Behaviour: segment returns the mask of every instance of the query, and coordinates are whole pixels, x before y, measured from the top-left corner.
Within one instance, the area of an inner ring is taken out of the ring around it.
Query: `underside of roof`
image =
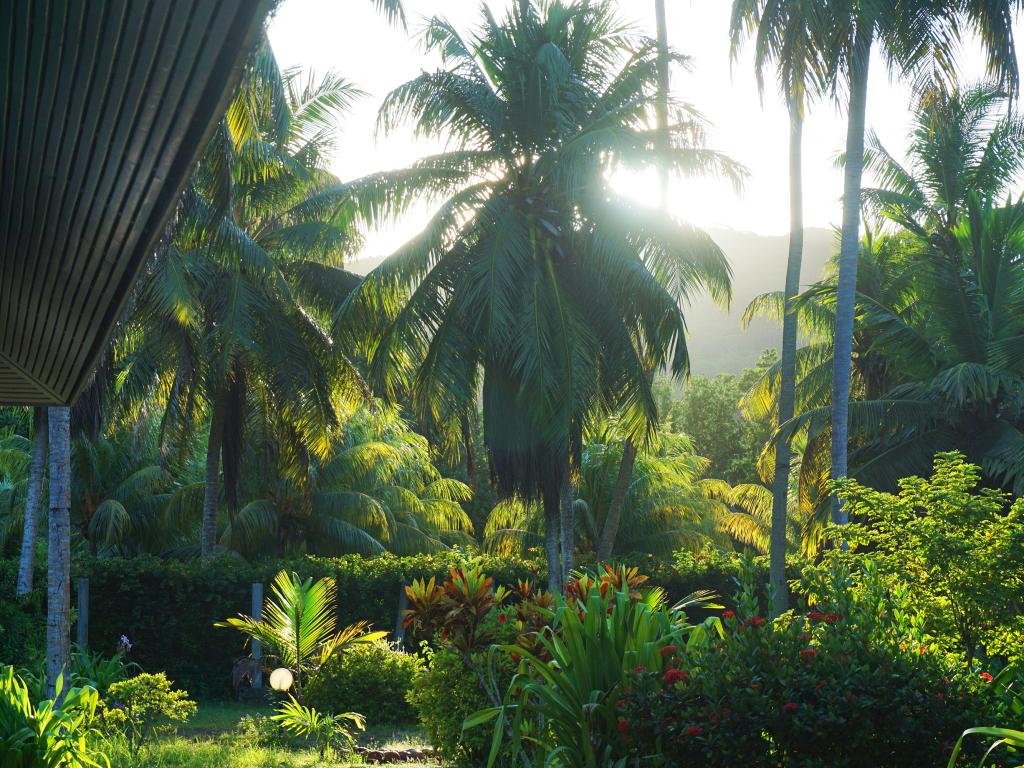
[[[129,289],[156,243],[201,148],[226,107],[270,4],[269,0],[11,0],[0,7],[0,335],[0,404],[71,404],[88,380],[124,305]]]

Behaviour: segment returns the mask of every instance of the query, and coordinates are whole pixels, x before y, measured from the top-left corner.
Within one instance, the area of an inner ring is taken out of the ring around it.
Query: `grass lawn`
[[[271,706],[209,701],[200,703],[196,716],[174,734],[162,736],[145,745],[136,755],[131,755],[124,744],[108,743],[106,749],[113,768],[313,768],[342,768],[365,764],[320,759],[314,748],[289,748],[256,744],[237,730],[238,723],[244,715],[271,715]],[[401,749],[426,746],[423,737],[416,727],[372,726],[359,739],[359,744],[380,749]],[[437,762],[425,763],[404,763],[405,768],[437,768]]]

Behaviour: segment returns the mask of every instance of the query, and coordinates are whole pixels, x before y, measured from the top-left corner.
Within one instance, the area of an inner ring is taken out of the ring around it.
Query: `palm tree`
[[[385,636],[387,632],[370,632],[364,620],[338,630],[337,625],[337,594],[335,580],[326,577],[313,581],[281,570],[273,581],[270,595],[265,599],[260,619],[242,615],[219,622],[216,626],[237,629],[254,641],[258,641],[265,650],[267,663],[280,663],[294,673],[295,697],[301,700],[303,686],[330,658],[357,645],[375,642]]]
[[[166,547],[168,540],[164,516],[170,484],[168,473],[147,455],[145,448],[124,444],[126,435],[119,435],[114,439],[99,434],[94,441],[80,436],[72,443],[72,521],[94,555],[114,553],[127,554]]]
[[[47,454],[48,439],[47,408],[36,406],[33,410],[33,437],[23,518],[22,539],[17,586],[17,595],[25,595],[32,591],[35,561],[39,514],[43,498],[43,484]]]
[[[444,477],[434,465],[426,439],[410,430],[394,408],[380,408],[374,404],[344,413],[345,429],[343,442],[328,461],[316,466],[309,486],[299,488],[286,479],[277,479],[265,485],[226,528],[220,543],[247,556],[273,553],[280,556],[305,552],[332,556],[352,552],[368,555],[389,551],[401,554],[440,551],[455,543],[472,545],[472,525],[461,504],[470,500],[472,491],[460,481]],[[270,478],[278,474],[272,465],[263,473]]]
[[[925,240],[937,236],[948,246],[952,246],[951,231],[965,216],[970,193],[974,192],[993,200],[1007,198],[1010,187],[1024,167],[1024,119],[1011,107],[1009,94],[995,83],[983,82],[951,90],[936,82],[924,89],[915,112],[907,152],[908,163],[900,163],[873,132],[868,134],[864,168],[876,179],[876,185],[864,188],[862,195],[867,207],[892,222],[912,236]]]
[[[70,652],[70,583],[71,537],[70,518],[71,496],[70,451],[70,409],[66,407],[51,407],[48,414],[49,476],[48,551],[46,650],[46,679],[48,696],[54,697],[57,679],[62,676],[67,668]]]
[[[759,459],[759,472],[763,478],[771,477],[778,446],[789,445],[794,466],[796,488],[790,488],[790,506],[802,522],[801,544],[805,553],[817,550],[832,512],[827,491],[830,480],[830,424],[815,420],[814,427],[799,418],[781,424]],[[797,297],[793,305],[799,320],[803,345],[796,352],[795,413],[802,415],[815,410],[828,414],[833,366],[832,346],[835,324],[837,263],[834,259],[825,278],[813,284]],[[877,227],[866,226],[859,257],[857,317],[863,317],[867,306],[887,306],[899,313],[909,311],[916,301],[915,272],[907,257],[912,246],[906,235],[877,232]],[[851,390],[854,400],[876,400],[903,381],[900,370],[879,348],[880,328],[858,323],[854,333],[851,358]],[[742,408],[752,420],[774,419],[780,408],[780,363],[767,368],[743,399]],[[750,302],[742,320],[746,324],[759,315],[781,321],[784,315],[784,293],[772,292],[760,295]]]
[[[245,434],[257,423],[263,431],[275,434],[288,459],[278,466],[294,484],[304,483],[311,461],[327,459],[337,421],[332,401],[338,381],[354,383],[354,370],[334,353],[321,302],[334,306],[356,281],[337,268],[357,239],[344,216],[309,216],[299,208],[310,196],[337,182],[324,168],[334,137],[335,118],[360,93],[348,82],[331,74],[317,81],[294,70],[281,74],[266,44],[256,53],[243,87],[205,151],[180,206],[172,237],[147,271],[139,293],[130,348],[124,359],[126,389],[141,398],[155,389],[167,405],[160,435],[165,446],[186,444],[205,411],[209,420],[200,543],[203,558],[212,556],[216,545],[221,469],[230,517],[236,514]]]
[[[907,253],[908,268],[914,276],[915,301],[905,304],[888,305],[867,300],[859,301],[857,328],[874,335],[874,355],[899,374],[899,382],[878,397],[850,403],[850,430],[858,439],[850,461],[857,480],[878,487],[893,487],[898,478],[925,470],[935,452],[957,449],[983,468],[988,484],[1024,493],[1024,423],[1020,406],[1024,392],[1022,361],[1024,269],[1019,257],[1024,238],[1024,201],[1000,206],[971,192],[967,199],[964,218],[949,231],[949,242],[934,234]],[[818,433],[827,428],[828,408],[810,410],[793,421],[791,429]]]
[[[766,0],[733,0],[731,30],[733,56],[737,56],[744,34],[755,37],[755,69],[762,94],[764,89],[764,69],[769,66],[776,68],[782,96],[787,104],[790,124],[789,153],[790,232],[784,295],[782,346],[779,364],[780,390],[776,424],[782,425],[794,416],[797,360],[798,316],[793,303],[799,291],[803,249],[802,138],[807,96],[820,88],[820,46],[815,39],[815,9],[805,0],[788,0],[781,2]],[[785,572],[785,561],[788,536],[787,510],[791,469],[791,451],[788,443],[776,446],[772,485],[772,546],[770,550],[769,580],[773,591],[773,612],[778,615],[786,611],[788,600]]]
[[[617,22],[606,3],[547,3],[537,9],[523,2],[501,24],[486,10],[478,35],[467,40],[442,18],[429,22],[423,39],[443,57],[443,69],[422,75],[393,91],[380,110],[383,130],[411,120],[421,134],[443,137],[459,148],[423,160],[405,170],[376,175],[322,195],[322,207],[355,209],[374,222],[418,199],[444,199],[427,228],[378,267],[340,311],[337,325],[352,343],[366,343],[358,316],[388,319],[370,338],[370,373],[391,399],[409,391],[417,417],[462,414],[482,386],[484,433],[498,492],[543,501],[550,586],[558,588],[562,569],[559,544],[560,506],[571,457],[579,452],[583,423],[596,409],[621,410],[626,432],[642,444],[653,430],[655,415],[647,371],[663,367],[680,376],[688,367],[681,302],[699,285],[723,299],[729,295],[729,269],[723,255],[704,233],[629,205],[610,202],[605,177],[612,167],[641,167],[659,160],[673,171],[742,173],[733,162],[688,140],[702,128],[699,118],[681,104],[670,128],[672,147],[659,150],[658,132],[648,127],[657,98],[658,46]]]
[[[890,67],[906,74],[918,73],[927,68],[949,67],[953,60],[953,46],[960,27],[970,26],[979,31],[987,51],[990,71],[1015,90],[1018,76],[1012,24],[1013,11],[1022,4],[1019,0],[959,0],[943,3],[920,0],[824,0],[822,17],[831,23],[824,43],[824,55],[834,87],[844,79],[848,94],[848,123],[845,156],[843,205],[833,360],[831,470],[833,479],[847,475],[847,449],[849,418],[850,370],[857,280],[857,264],[869,67],[874,46],[879,48]],[[833,519],[840,524],[847,518],[837,497],[833,497]]]

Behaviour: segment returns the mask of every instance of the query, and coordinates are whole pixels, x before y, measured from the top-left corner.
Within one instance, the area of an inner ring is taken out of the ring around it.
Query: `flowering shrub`
[[[725,637],[670,659],[670,674],[637,673],[629,694],[621,702],[621,718],[629,725],[625,743],[636,757],[660,756],[668,765],[765,766],[907,768],[942,765],[964,726],[984,719],[984,681],[976,674],[962,673],[931,648],[907,592],[884,590],[871,572],[862,573],[854,590],[849,573],[838,571],[825,575],[812,572],[803,588],[820,599],[807,615],[788,614],[770,623],[758,611],[751,578],[745,578],[735,612],[725,612]]]

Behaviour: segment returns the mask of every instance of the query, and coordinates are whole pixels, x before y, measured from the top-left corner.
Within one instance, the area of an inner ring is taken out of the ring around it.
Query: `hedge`
[[[416,578],[442,577],[450,567],[464,564],[470,556],[456,550],[438,555],[321,558],[309,556],[291,561],[249,563],[227,556],[205,563],[151,557],[90,559],[75,563],[74,574],[90,578],[89,647],[112,654],[122,634],[133,643],[131,658],[149,672],[164,671],[174,682],[197,696],[215,698],[231,696],[230,674],[234,661],[244,655],[243,638],[235,631],[213,627],[214,622],[251,610],[251,584],[256,580],[267,584],[282,567],[306,577],[332,576],[337,581],[340,621],[344,624],[364,618],[379,629],[395,631],[402,585]],[[675,601],[699,589],[710,589],[723,596],[731,595],[738,564],[734,554],[710,552],[678,555],[673,562],[644,555],[626,557]],[[0,662],[24,664],[38,659],[45,620],[45,575],[36,581],[40,586],[31,597],[13,602],[14,581],[6,576],[15,563],[0,560],[0,618],[5,626],[0,632]],[[513,586],[522,579],[544,580],[541,563],[478,555],[474,558],[500,585]]]

